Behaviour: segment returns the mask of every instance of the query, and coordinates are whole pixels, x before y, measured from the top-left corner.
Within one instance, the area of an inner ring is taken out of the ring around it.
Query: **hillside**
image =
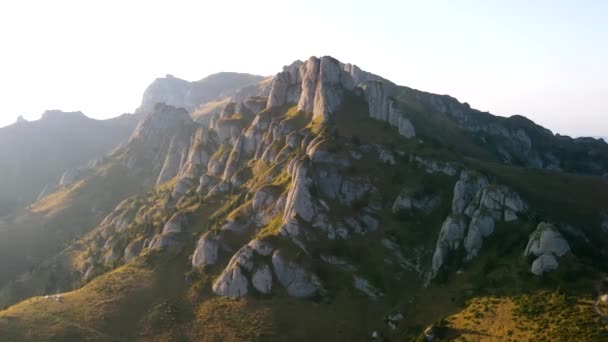
[[[93,120],[78,112],[67,113],[58,111],[46,111],[40,120],[32,121],[19,120],[14,124],[0,129],[0,168],[2,172],[2,180],[0,184],[0,219],[33,202],[44,190],[48,193],[61,182],[62,176],[66,175],[64,182],[68,182],[72,175],[78,173],[77,169],[104,156],[129,136],[140,119],[138,115],[125,115],[107,120]]]
[[[593,301],[606,290],[601,285],[608,248],[608,143],[593,139],[560,137],[520,116],[504,118],[477,111],[449,96],[432,94],[396,85],[384,78],[327,56],[291,63],[268,82],[260,79],[241,96],[219,94],[197,109],[158,104],[149,109],[128,140],[71,187],[63,188],[34,203],[19,223],[41,218],[45,232],[66,232],[58,227],[80,217],[72,239],[55,252],[46,251],[28,271],[15,273],[0,298],[8,307],[0,313],[0,333],[14,340],[270,341],[347,340],[423,340],[432,333],[436,338],[486,340],[575,338],[581,342],[606,337],[606,326],[593,309]],[[63,292],[59,300],[39,296]],[[101,208],[94,216],[87,213],[87,208]]]

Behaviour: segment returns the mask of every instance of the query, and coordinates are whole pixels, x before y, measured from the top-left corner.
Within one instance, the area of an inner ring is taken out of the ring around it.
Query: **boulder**
[[[270,293],[272,288],[272,273],[268,265],[263,265],[254,270],[252,278],[252,283],[255,289],[261,293],[266,294]]]
[[[192,261],[192,266],[196,267],[215,264],[218,260],[218,255],[220,244],[220,235],[216,234],[212,232],[207,232],[198,240],[196,248],[193,254]]]
[[[171,217],[165,224],[162,231],[162,234],[174,233],[185,232],[188,220],[186,215],[182,213],[178,212]]]
[[[235,297],[240,297],[246,295],[248,291],[249,282],[239,266],[236,266],[231,268],[227,268],[213,284],[212,287],[213,292],[217,294],[222,296]]]
[[[228,265],[212,286],[213,292],[219,295],[233,297],[238,297],[246,295],[248,292],[249,281],[243,270],[250,272],[253,267],[253,249],[246,245],[238,250],[231,259]]]
[[[311,273],[302,266],[294,262],[288,260],[286,254],[279,250],[278,250],[273,253],[272,262],[275,274],[280,283],[285,287],[290,296],[298,298],[307,298],[313,296],[321,287],[320,281],[317,276]]]
[[[546,253],[548,254],[543,254],[534,260],[531,266],[531,272],[540,277],[543,273],[557,269],[559,265],[554,255],[550,253]]]
[[[542,221],[531,235],[525,250],[524,253],[525,256],[535,256],[537,257],[533,262],[531,266],[531,272],[536,275],[541,275],[546,272],[557,269],[559,265],[557,258],[563,256],[571,251],[568,243],[554,225]]]
[[[169,233],[167,234],[160,234],[155,236],[150,242],[148,246],[149,249],[165,249],[179,247],[183,245],[183,238],[182,233]]]
[[[570,251],[569,244],[553,224],[542,222],[538,225],[536,230],[532,233],[530,237],[524,253],[525,256],[533,255],[536,256],[540,256],[544,254],[552,253],[556,256],[561,257]]]

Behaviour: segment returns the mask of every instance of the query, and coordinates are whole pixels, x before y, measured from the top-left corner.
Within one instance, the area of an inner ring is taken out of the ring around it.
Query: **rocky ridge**
[[[526,267],[536,276],[553,277],[578,255],[572,232],[560,224],[538,223],[538,219],[560,222],[536,208],[534,198],[504,177],[451,148],[442,149],[426,135],[424,124],[417,115],[418,108],[403,99],[403,88],[330,57],[313,58],[285,67],[266,88],[256,86],[235,96],[224,97],[203,121],[192,121],[189,110],[162,104],[154,106],[133,133],[130,139],[92,169],[97,173],[114,163],[141,183],[141,191],[119,203],[91,232],[64,251],[64,264],[71,264],[82,282],[87,283],[99,275],[125,264],[149,267],[159,260],[178,260],[181,268],[188,261],[183,284],[199,294],[267,300],[273,296],[306,299],[326,304],[344,296],[400,315],[388,315],[385,321],[391,331],[398,331],[403,318],[402,309],[420,299],[415,296],[427,286],[433,286],[439,273],[451,271],[450,261],[457,259],[459,277],[481,262],[502,229],[526,227],[519,256],[528,257]],[[421,101],[436,101],[435,111],[458,118],[470,115],[456,103],[449,106],[418,94]],[[60,182],[66,185],[80,177],[68,171]],[[339,126],[347,120],[365,123],[360,127]],[[364,107],[360,116],[349,106],[353,102]],[[462,120],[459,124],[473,125],[472,121]]]
[[[327,296],[328,292],[308,259],[315,253],[309,246],[316,241],[342,241],[377,232],[381,224],[382,196],[371,177],[344,176],[345,171],[364,155],[374,151],[378,162],[394,165],[396,156],[382,146],[361,145],[346,157],[334,152],[329,138],[312,131],[315,124],[328,125],[339,110],[347,92],[351,92],[365,99],[370,117],[394,127],[400,136],[415,138],[414,128],[393,97],[399,90],[394,84],[329,57],[312,57],[305,62],[293,62],[274,78],[268,96],[258,95],[247,97],[241,102],[227,102],[207,124],[179,135],[164,135],[158,132],[159,128],[192,123],[184,111],[178,113],[166,105],[157,108],[158,113],[171,112],[177,117],[165,123],[166,117],[142,122],[129,141],[131,145],[142,139],[146,146],[168,146],[156,179],[156,186],[170,184],[167,195],[170,204],[187,203],[193,194],[210,201],[235,191],[244,191],[240,205],[213,229],[201,234],[193,249],[191,263],[194,268],[223,267],[211,289],[218,295],[241,296],[255,292],[271,294],[279,283],[293,297]],[[518,221],[530,208],[519,195],[507,187],[491,183],[487,177],[475,171],[463,169],[454,187],[451,211],[442,224],[434,251],[429,274],[431,278],[438,273],[449,254],[460,249],[465,250],[464,261],[470,261],[477,256],[485,240],[491,238],[497,223]],[[189,244],[185,233],[195,231],[185,213],[177,211],[156,234],[142,236],[127,246],[114,249],[112,235],[130,226],[129,221],[142,214],[143,208],[139,212],[118,208],[101,223],[106,265],[122,258],[129,261],[147,250],[181,248]],[[414,211],[428,215],[439,207],[441,196],[431,194],[419,197],[412,188],[405,187],[392,201],[391,211],[395,214]],[[440,173],[452,178],[463,166],[410,155],[408,161],[429,174]],[[346,260],[325,263],[352,271],[352,286],[371,298],[378,298],[383,295]],[[381,244],[391,252],[396,264],[423,277],[421,260],[408,260],[388,239]],[[354,206],[362,208],[351,216],[334,217],[330,208]],[[252,168],[272,165],[262,180]],[[295,250],[305,254],[307,258],[291,259]],[[147,208],[149,216],[168,208]],[[549,271],[552,264],[545,255],[542,260]],[[276,178],[287,177],[288,183],[276,184]],[[322,259],[335,261],[340,258],[325,255]],[[160,135],[164,141],[155,141]]]

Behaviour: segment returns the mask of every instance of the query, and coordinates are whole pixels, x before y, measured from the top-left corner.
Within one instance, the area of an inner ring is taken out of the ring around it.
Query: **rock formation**
[[[510,222],[518,219],[520,215],[527,212],[528,207],[518,194],[504,186],[491,184],[485,176],[475,171],[463,170],[460,175],[460,179],[455,183],[452,202],[452,213],[446,219],[440,231],[433,257],[432,268],[432,276],[436,275],[443,264],[449,252],[454,251],[462,247],[466,252],[465,260],[470,260],[478,254],[483,245],[483,241],[492,235],[496,222]]]
[[[571,251],[568,243],[554,225],[542,221],[538,226],[536,230],[532,233],[530,237],[524,253],[525,256],[533,256],[537,257],[533,262],[531,268],[532,273],[539,276],[548,271],[550,271],[558,268],[559,264],[556,258],[561,257]]]
[[[339,109],[345,93],[354,91],[358,89],[362,90],[368,103],[370,116],[376,119],[384,121],[397,128],[399,133],[406,138],[411,138],[415,136],[415,129],[404,112],[399,109],[396,103],[391,97],[394,93],[395,85],[375,75],[363,71],[357,67],[349,64],[343,64],[331,57],[325,56],[320,58],[312,57],[303,63],[298,61],[288,66],[274,78],[268,101],[267,108],[279,107],[289,103],[297,103],[299,110],[313,113],[313,117],[325,121],[330,119],[331,115]]]

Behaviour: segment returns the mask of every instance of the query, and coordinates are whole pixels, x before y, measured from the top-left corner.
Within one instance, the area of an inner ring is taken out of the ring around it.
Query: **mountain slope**
[[[0,302],[5,303],[37,293],[52,289],[65,288],[63,284],[73,278],[71,271],[65,274],[67,280],[61,277],[59,272],[39,266],[53,262],[52,256],[65,247],[66,243],[79,237],[100,222],[106,214],[119,204],[122,200],[140,192],[150,190],[156,183],[163,165],[159,158],[168,153],[176,141],[186,144],[191,143],[187,136],[196,130],[198,125],[192,121],[185,110],[159,105],[140,122],[125,143],[100,160],[92,167],[82,169],[69,183],[61,184],[52,192],[31,205],[28,210],[15,217],[12,221],[0,225],[0,261],[2,265],[0,275],[0,284],[4,286],[9,279],[14,279],[0,294]],[[58,269],[65,269],[62,261],[56,261]],[[183,139],[171,139],[172,136],[179,138],[183,135],[187,137]],[[37,267],[42,267],[43,271],[36,273]],[[16,278],[21,272],[27,272]]]
[[[126,115],[107,120],[96,120],[88,118],[79,112],[68,113],[57,111],[46,111],[40,120],[29,122],[21,120],[14,124],[0,129],[0,168],[2,172],[2,179],[0,183],[0,217],[13,213],[17,209],[34,202],[46,185],[52,186],[59,183],[65,170],[73,170],[67,173],[74,173],[76,169],[97,158],[101,157],[127,138],[139,121],[139,115]]]
[[[36,311],[36,327],[31,334],[44,339],[50,332],[64,339],[241,340],[366,340],[375,332],[389,340],[407,340],[422,337],[425,326],[465,309],[464,313],[451,321],[454,329],[462,329],[460,317],[468,317],[467,300],[491,296],[517,300],[524,293],[543,293],[558,287],[574,299],[592,293],[602,272],[607,272],[604,261],[608,252],[608,183],[600,177],[608,170],[604,158],[608,145],[594,140],[573,140],[555,135],[521,117],[500,118],[471,109],[446,96],[430,94],[404,87],[329,57],[296,61],[274,77],[267,95],[264,88],[240,101],[233,98],[221,104],[221,110],[201,123],[192,122],[186,111],[159,104],[137,128],[127,143],[110,156],[106,165],[122,165],[129,183],[140,188],[123,197],[104,217],[90,222],[84,234],[50,259],[40,264],[11,289],[25,289],[31,295],[81,288],[65,295],[65,303],[44,302],[41,298],[20,303],[0,313],[1,317],[27,322],[25,317]],[[594,340],[592,330],[601,328],[591,315],[589,324],[581,326],[580,340]],[[70,324],[48,325],[48,316],[59,310],[70,317]],[[124,277],[126,285],[116,288],[115,301],[98,289],[123,284],[121,274],[128,271],[133,277]],[[58,210],[55,201],[38,201],[33,208],[44,213]],[[18,325],[0,325],[6,335],[24,338]],[[123,319],[134,323],[113,332],[114,324]],[[84,310],[79,308],[85,296],[92,303],[100,303]],[[138,299],[137,310],[130,310],[126,298]],[[6,291],[5,303],[13,303],[18,296]],[[104,322],[88,319],[96,312],[105,318]],[[430,330],[445,333],[445,323]],[[93,175],[83,182],[94,182],[100,175]],[[569,312],[565,320],[575,319],[575,312]]]

